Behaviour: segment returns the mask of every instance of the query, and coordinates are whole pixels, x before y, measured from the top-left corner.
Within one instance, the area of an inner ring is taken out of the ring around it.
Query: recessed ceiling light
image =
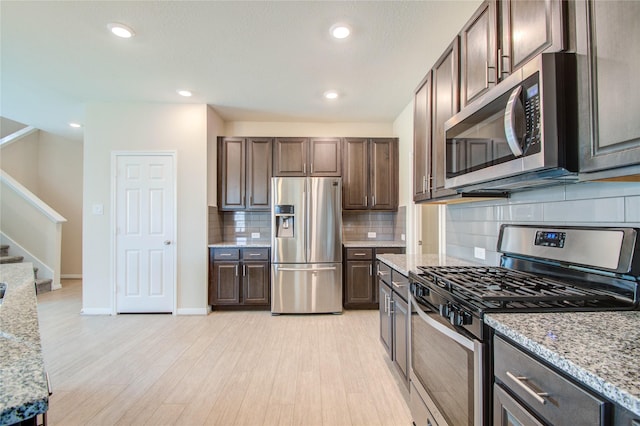
[[[338,39],[344,39],[348,37],[350,35],[351,31],[350,27],[346,25],[342,24],[337,24],[333,26],[332,26],[330,30],[331,35],[335,38]]]
[[[184,97],[188,97],[192,96],[192,92],[188,90],[178,90],[177,93],[182,96]]]
[[[108,26],[109,30],[115,35],[122,38],[130,38],[134,36],[135,32],[129,27],[123,24],[117,23],[109,23]]]
[[[339,93],[337,91],[333,90],[328,90],[330,91],[326,91],[323,95],[326,99],[331,100],[337,99],[339,97]]]
[[[68,124],[70,125],[69,126],[73,128],[78,128],[82,127],[82,125],[78,123],[72,122]]]

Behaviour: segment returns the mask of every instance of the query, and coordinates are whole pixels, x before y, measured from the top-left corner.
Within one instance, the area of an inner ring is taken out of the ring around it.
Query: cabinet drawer
[[[409,282],[408,278],[403,275],[396,270],[392,270],[391,275],[391,282],[393,290],[396,293],[406,302],[408,301],[409,289]]]
[[[379,261],[377,263],[377,274],[379,278],[390,286],[393,284],[391,284],[392,274],[391,276],[392,269],[387,265]]]
[[[494,375],[506,387],[551,424],[568,424],[568,419],[571,419],[569,423],[578,425],[602,425],[605,418],[606,412],[606,401],[598,398],[515,347],[496,336],[494,340]]]
[[[269,260],[269,250],[266,248],[244,248],[242,251],[242,259],[246,261],[257,260]]]
[[[239,248],[215,248],[214,251],[214,260],[239,260]]]
[[[405,252],[405,248],[403,247],[378,247],[380,248],[376,248],[376,255],[385,254],[404,254]]]
[[[369,248],[346,248],[346,254],[347,260],[373,260],[373,249]]]

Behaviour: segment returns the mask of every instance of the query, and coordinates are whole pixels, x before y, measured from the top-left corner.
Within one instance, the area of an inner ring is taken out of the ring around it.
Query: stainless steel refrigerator
[[[324,177],[273,177],[272,182],[272,239],[271,243],[272,263],[272,287],[271,308],[272,314],[299,313],[342,313],[342,250],[341,179]]]

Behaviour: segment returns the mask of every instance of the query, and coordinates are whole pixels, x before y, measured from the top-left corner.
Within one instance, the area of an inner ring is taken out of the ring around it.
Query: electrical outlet
[[[474,247],[474,257],[479,259],[484,260],[486,259],[486,253],[484,248],[478,247]]]
[[[258,232],[252,232],[251,234],[251,238],[254,239],[259,239],[260,237],[260,233]]]
[[[377,234],[376,232],[368,232],[367,235],[368,238],[376,238]]]

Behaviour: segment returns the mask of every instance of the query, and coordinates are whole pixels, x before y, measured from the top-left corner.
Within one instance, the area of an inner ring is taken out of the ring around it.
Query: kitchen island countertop
[[[611,312],[517,313],[485,314],[484,321],[501,334],[522,346],[581,383],[623,407],[640,416],[640,311],[618,311]]]
[[[405,276],[408,276],[409,272],[419,273],[418,266],[467,266],[478,265],[468,261],[453,257],[434,254],[383,254],[377,255],[377,259],[381,261]]]
[[[31,418],[47,411],[49,394],[42,353],[39,330],[33,268],[32,263],[0,264],[0,281],[8,285],[0,310],[0,425],[11,424]]]

